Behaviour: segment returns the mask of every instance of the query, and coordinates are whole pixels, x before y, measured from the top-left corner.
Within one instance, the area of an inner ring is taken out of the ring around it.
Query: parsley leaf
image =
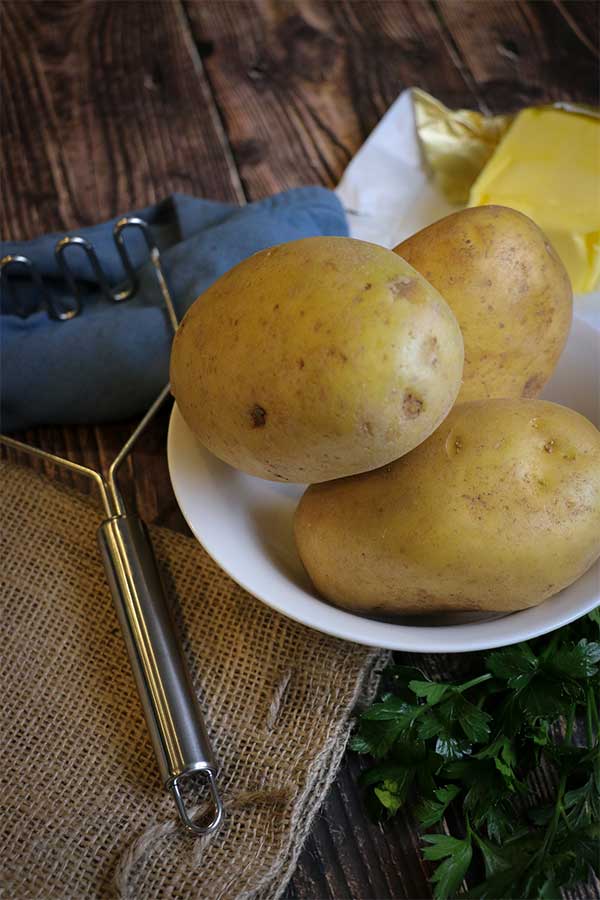
[[[425,834],[422,839],[431,845],[423,849],[423,857],[428,860],[444,860],[435,870],[431,878],[434,888],[434,899],[441,900],[454,896],[463,881],[471,863],[472,855],[472,845],[470,833],[463,841],[444,834]]]
[[[548,661],[549,668],[557,675],[572,678],[591,677],[598,672],[598,663],[600,659],[600,643],[594,642],[589,642],[584,638],[576,644],[566,644],[555,653]]]
[[[500,872],[505,871],[511,867],[511,862],[510,855],[505,852],[495,843],[485,839],[480,835],[473,833],[477,845],[481,852],[483,857],[486,877],[489,878]]]
[[[428,828],[435,824],[442,819],[448,806],[457,796],[460,792],[461,788],[457,785],[450,784],[433,791],[433,798],[427,798],[423,800],[416,809],[415,814],[417,819],[422,827]]]
[[[519,679],[525,679],[532,675],[538,665],[536,657],[527,644],[519,644],[492,653],[487,659],[487,669],[499,678],[507,680],[510,687],[520,687],[522,683]]]
[[[466,877],[471,884],[467,896],[484,900],[501,897],[554,898],[600,869],[598,842],[600,838],[600,708],[600,609],[591,614],[548,636],[522,644],[468,657],[464,665],[452,664],[454,672],[470,680],[442,681],[429,679],[424,671],[407,666],[392,666],[383,679],[388,689],[361,717],[351,746],[359,753],[372,755],[378,762],[360,776],[369,804],[378,818],[391,816],[410,801],[422,829],[442,823],[449,811],[467,817],[465,838],[447,834],[424,834],[423,858],[437,864],[431,877],[436,899],[455,897]],[[540,802],[533,787],[541,763],[551,775],[553,801]],[[486,872],[478,884],[472,882],[480,872]]]
[[[375,795],[383,806],[392,814],[398,811],[404,802],[405,796],[402,784],[392,780],[385,780],[382,787],[376,787],[374,790]]]
[[[472,742],[482,742],[486,740],[490,732],[489,724],[492,716],[464,698],[458,691],[446,704],[447,716],[452,719],[456,719],[465,735]]]
[[[424,698],[429,705],[434,705],[442,699],[447,692],[451,689],[449,685],[431,681],[423,681],[413,680],[409,682],[409,687],[417,697]]]
[[[419,712],[418,708],[409,704],[393,695],[386,695],[381,703],[376,703],[369,709],[363,713],[362,720],[376,720],[380,721],[387,720],[402,723],[403,727],[408,727]]]

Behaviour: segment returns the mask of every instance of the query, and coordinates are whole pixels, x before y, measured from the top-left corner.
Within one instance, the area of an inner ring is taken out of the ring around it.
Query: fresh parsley
[[[444,682],[428,678],[418,668],[394,665],[384,673],[382,694],[361,716],[351,745],[356,752],[372,756],[376,763],[361,774],[370,809],[379,817],[392,815],[408,803],[422,829],[439,828],[449,811],[465,824],[461,834],[424,833],[423,857],[434,865],[431,877],[436,900],[444,900],[463,893],[470,898],[559,898],[561,891],[600,873],[600,754],[599,729],[600,664],[600,609],[549,636],[486,654],[472,654],[465,658],[463,680]],[[543,771],[552,784],[552,803],[540,803],[534,781]]]

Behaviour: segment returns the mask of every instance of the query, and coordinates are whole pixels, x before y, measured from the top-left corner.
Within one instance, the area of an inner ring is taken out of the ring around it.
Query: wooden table
[[[351,2],[344,0],[221,0],[149,2],[6,2],[2,3],[2,236],[18,239],[89,224],[153,202],[176,190],[242,204],[282,189],[312,183],[334,187],[349,160],[402,89],[417,84],[448,104],[498,113],[545,101],[574,100],[598,104],[598,3],[567,0],[524,2],[474,0]],[[349,753],[314,827],[287,893],[288,898],[411,898],[431,896],[413,824],[406,813],[382,828],[367,821],[355,782],[358,763]],[[166,411],[129,460],[124,493],[147,520],[187,531],[171,491],[165,459]],[[106,465],[130,430],[131,422],[99,427],[39,427],[21,436],[24,440],[91,465]],[[46,473],[88,490],[88,484],[45,465]]]

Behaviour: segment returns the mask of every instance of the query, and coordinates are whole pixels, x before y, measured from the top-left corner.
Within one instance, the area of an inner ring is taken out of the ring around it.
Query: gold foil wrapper
[[[422,90],[413,88],[412,95],[417,133],[428,172],[448,201],[453,205],[464,206],[468,203],[470,189],[512,121],[513,115],[488,116],[473,110],[450,110],[439,101]]]
[[[432,96],[417,88],[412,88],[412,95],[416,127],[424,161],[430,176],[450,203],[457,206],[467,206],[471,187],[491,156],[513,120],[516,114],[488,116],[476,111],[467,109],[451,110]],[[589,105],[566,102],[558,102],[550,107],[568,112],[600,118],[600,110]]]

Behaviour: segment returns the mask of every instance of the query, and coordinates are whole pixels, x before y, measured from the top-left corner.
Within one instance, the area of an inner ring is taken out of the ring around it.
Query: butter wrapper
[[[564,262],[576,293],[590,292],[600,283],[600,111],[583,105],[565,104],[526,109],[515,115],[489,116],[470,110],[450,110],[423,91],[413,88],[414,120],[425,166],[437,187],[449,202],[458,206],[496,204],[514,208],[532,218],[545,232]]]
[[[468,204],[471,188],[513,121],[514,115],[487,116],[476,111],[464,109],[450,110],[434,97],[419,89],[412,88],[415,124],[425,166],[437,187],[452,205],[463,207]]]

